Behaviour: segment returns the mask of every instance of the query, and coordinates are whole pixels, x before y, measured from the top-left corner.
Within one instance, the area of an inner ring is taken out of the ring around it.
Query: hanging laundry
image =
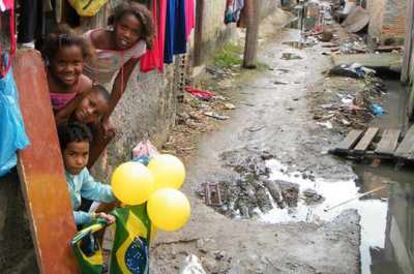
[[[10,10],[14,8],[14,0],[0,0],[0,11],[3,12],[7,10]]]
[[[239,21],[240,17],[241,10],[243,9],[244,5],[244,0],[227,0],[226,5],[225,15],[224,22],[226,24],[232,23],[236,23]]]
[[[188,41],[188,36],[189,36],[192,30],[195,26],[195,14],[194,16],[195,11],[194,8],[195,10],[194,0],[186,0],[185,6],[186,20],[186,37]]]
[[[67,0],[70,4],[76,11],[80,16],[84,16],[89,17],[93,16],[99,12],[99,11],[108,0]]]
[[[169,0],[167,4],[166,28],[165,39],[164,58],[164,62],[169,64],[173,62],[173,54],[182,54],[186,52],[186,31],[185,0]]]
[[[35,47],[35,42],[37,48],[43,48],[42,41],[50,32],[54,31],[57,24],[57,19],[59,19],[60,11],[55,8],[61,8],[61,0],[57,0],[53,1],[49,0],[20,0],[20,14],[18,22],[18,36],[17,41],[22,47],[33,48]]]
[[[16,165],[17,161],[16,151],[25,148],[29,143],[29,141],[25,131],[22,115],[20,111],[17,87],[16,86],[14,81],[12,69],[10,69],[4,77],[0,79],[0,152],[0,176],[6,175],[8,171]],[[7,57],[3,59],[8,59]]]
[[[8,54],[5,53],[0,42],[0,52],[1,56],[0,65],[0,76],[3,77],[7,74],[10,67],[11,67],[12,59],[14,55],[16,48],[15,24],[15,15],[14,2],[12,1],[6,0],[8,1],[2,1],[2,8],[4,8],[4,12],[3,10],[1,16],[6,15],[9,19],[9,31],[8,36],[9,34],[10,47],[8,51]],[[0,30],[2,26],[0,23]]]
[[[153,46],[151,50],[147,50],[146,54],[142,57],[140,63],[140,67],[142,72],[147,72],[154,69],[157,69],[162,72],[163,71],[164,55],[165,28],[166,22],[167,0],[161,0],[157,1],[153,1],[151,10],[153,15],[154,21],[156,25],[157,31],[155,38],[154,36]],[[157,2],[159,2],[159,7],[157,7]]]

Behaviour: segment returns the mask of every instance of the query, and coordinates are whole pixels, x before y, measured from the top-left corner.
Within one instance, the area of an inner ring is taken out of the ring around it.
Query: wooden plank
[[[407,132],[403,140],[398,147],[394,154],[397,158],[402,158],[410,160],[414,160],[414,124]]]
[[[365,151],[369,146],[377,134],[379,130],[378,128],[368,128],[368,130],[367,130],[362,138],[355,147],[354,150],[354,152],[360,153]]]
[[[398,144],[398,142],[401,131],[400,129],[385,129],[383,133],[380,141],[377,145],[375,152],[379,154],[393,154]]]
[[[351,130],[351,132],[349,132],[345,139],[337,145],[334,151],[337,152],[344,152],[351,149],[359,140],[363,132],[363,130]]]
[[[67,274],[78,273],[77,263],[72,253],[69,243],[76,231],[68,188],[64,174],[64,168],[48,91],[47,81],[43,62],[39,53],[33,50],[17,51],[13,65],[15,81],[19,91],[21,109],[27,133],[31,144],[24,150],[19,153],[18,171],[31,227],[32,237],[36,252],[38,266],[41,274],[51,274],[62,273]]]

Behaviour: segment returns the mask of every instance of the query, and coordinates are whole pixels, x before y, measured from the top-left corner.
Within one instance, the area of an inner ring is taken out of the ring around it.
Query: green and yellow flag
[[[110,258],[109,269],[110,274],[149,274],[149,248],[151,237],[155,236],[155,231],[147,214],[146,209],[146,203],[141,205],[119,208],[117,208],[110,213],[116,217],[115,230],[115,234]],[[80,231],[76,234],[72,241],[72,247],[77,258],[82,273],[89,274],[101,274],[103,270],[103,259],[101,247],[92,234],[106,227],[105,222],[100,220]]]
[[[151,230],[151,223],[146,211],[146,203],[141,205],[122,208],[118,208],[111,213],[116,217],[115,236],[111,255],[110,274],[145,274],[149,273],[149,249],[152,231]]]

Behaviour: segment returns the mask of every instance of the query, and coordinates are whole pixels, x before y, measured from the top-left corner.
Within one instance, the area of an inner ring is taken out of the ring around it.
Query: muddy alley
[[[350,75],[331,74],[335,65],[332,56],[326,53],[328,45],[303,36],[299,29],[283,28],[276,31],[273,20],[261,26],[259,59],[260,69],[236,74],[232,80],[220,79],[233,91],[228,95],[236,106],[220,124],[217,129],[203,134],[197,145],[197,150],[188,161],[188,181],[183,190],[190,196],[193,207],[192,220],[181,232],[167,235],[160,234],[153,247],[152,273],[174,273],[181,270],[186,256],[196,254],[205,273],[412,273],[412,266],[408,257],[410,245],[407,235],[412,234],[412,227],[406,217],[411,213],[413,192],[411,182],[413,175],[409,167],[395,168],[394,162],[368,159],[345,159],[328,153],[353,128],[365,128],[369,126],[382,126],[388,128],[401,128],[404,124],[404,114],[401,107],[405,93],[398,81],[386,77],[394,74],[388,71],[376,74],[367,68],[367,77],[354,77]],[[380,116],[372,113],[371,105],[381,106],[385,114]],[[340,41],[343,30],[335,25]]]

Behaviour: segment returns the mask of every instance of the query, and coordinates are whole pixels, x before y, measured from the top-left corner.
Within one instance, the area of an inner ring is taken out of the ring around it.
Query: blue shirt
[[[76,225],[85,224],[89,223],[93,220],[91,214],[83,211],[78,211],[81,204],[81,199],[82,197],[90,200],[109,203],[115,201],[112,191],[111,185],[106,185],[96,181],[90,174],[86,167],[77,175],[73,175],[65,171],[65,175],[68,185],[72,204],[74,217]]]

